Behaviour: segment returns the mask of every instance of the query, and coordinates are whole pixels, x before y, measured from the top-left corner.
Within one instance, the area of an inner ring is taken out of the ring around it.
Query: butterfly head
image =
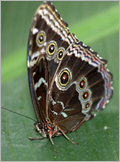
[[[47,137],[46,128],[45,130],[45,125],[40,123],[41,122],[36,122],[34,123],[34,127],[43,137]]]
[[[42,124],[39,122],[35,122],[34,125],[35,129],[44,137],[46,138],[47,137],[50,135],[51,137],[55,136],[56,132],[58,136],[59,135],[58,131],[57,126],[53,126],[50,124],[43,124],[42,122]]]

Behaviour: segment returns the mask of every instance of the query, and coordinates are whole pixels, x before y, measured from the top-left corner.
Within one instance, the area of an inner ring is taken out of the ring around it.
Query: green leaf
[[[108,60],[108,67],[113,74],[113,83],[114,93],[110,102],[102,112],[97,112],[97,116],[93,119],[84,123],[83,125],[74,132],[67,134],[68,137],[75,142],[79,142],[79,145],[73,145],[62,136],[53,138],[54,143],[58,154],[56,155],[53,150],[49,139],[46,139],[38,141],[30,141],[27,137],[33,137],[40,136],[38,132],[35,131],[33,126],[34,122],[33,121],[18,115],[9,112],[2,109],[1,112],[1,160],[4,161],[56,161],[108,161],[119,161],[119,87],[119,15],[119,2],[104,1],[102,2],[90,2],[86,1],[74,2],[64,2],[60,1],[58,2],[53,2],[65,21],[69,23],[70,32],[75,33],[78,39],[86,44],[91,46],[93,50],[98,52],[101,57]],[[40,2],[3,2],[1,4],[1,52],[1,106],[30,117],[36,120],[34,111],[31,100],[28,83],[26,62],[27,52],[27,42],[31,20],[34,13],[40,3]]]

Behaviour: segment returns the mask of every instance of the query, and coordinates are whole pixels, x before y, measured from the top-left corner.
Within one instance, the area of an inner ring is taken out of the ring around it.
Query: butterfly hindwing
[[[58,125],[66,132],[68,132],[72,131],[80,124],[82,120],[86,121],[92,117],[91,111],[96,110],[102,110],[105,105],[109,100],[111,95],[112,95],[111,82],[112,76],[108,71],[103,61],[97,56],[92,51],[87,49],[80,45],[80,42],[79,45],[75,44],[69,47],[60,63],[59,67],[57,70],[56,76],[53,84],[51,90],[52,90],[51,95],[51,99],[49,109],[49,118]]]

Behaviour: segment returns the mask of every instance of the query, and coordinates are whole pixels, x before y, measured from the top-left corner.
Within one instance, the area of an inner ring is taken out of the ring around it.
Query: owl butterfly
[[[39,7],[36,12],[33,18],[32,23],[30,30],[28,42],[27,60],[29,84],[32,101],[35,112],[36,113],[37,121],[34,125],[36,130],[44,137],[40,138],[28,138],[32,140],[36,139],[40,139],[48,137],[52,144],[54,151],[56,152],[53,141],[52,142],[52,137],[63,135],[70,141],[73,143],[66,135],[66,133],[74,131],[86,121],[94,117],[94,115],[90,112],[98,110],[102,110],[109,101],[112,95],[112,89],[111,85],[112,75],[109,71],[106,66],[107,60],[100,58],[97,53],[93,51],[90,47],[85,45],[77,39],[75,35],[70,33],[68,28],[68,24],[64,21],[62,19],[57,11],[53,5],[49,2],[43,2]]]

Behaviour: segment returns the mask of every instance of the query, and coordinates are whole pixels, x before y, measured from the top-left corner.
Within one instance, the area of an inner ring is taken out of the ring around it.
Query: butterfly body
[[[112,85],[111,87],[112,74],[108,70],[106,66],[107,61],[99,57],[97,53],[93,51],[90,47],[86,46],[81,42],[77,39],[75,35],[70,33],[68,27],[67,23],[63,21],[53,5],[49,2],[45,2],[40,5],[35,14],[32,23],[29,36],[28,43],[27,62],[29,83],[31,95],[32,100],[37,119],[37,121],[34,125],[37,130],[44,138],[49,137],[52,144],[54,146],[52,139],[52,137],[61,135],[62,134],[68,139],[66,134],[75,130],[83,123],[88,120],[95,116],[90,112],[97,110],[102,110],[108,102],[112,95]]]

